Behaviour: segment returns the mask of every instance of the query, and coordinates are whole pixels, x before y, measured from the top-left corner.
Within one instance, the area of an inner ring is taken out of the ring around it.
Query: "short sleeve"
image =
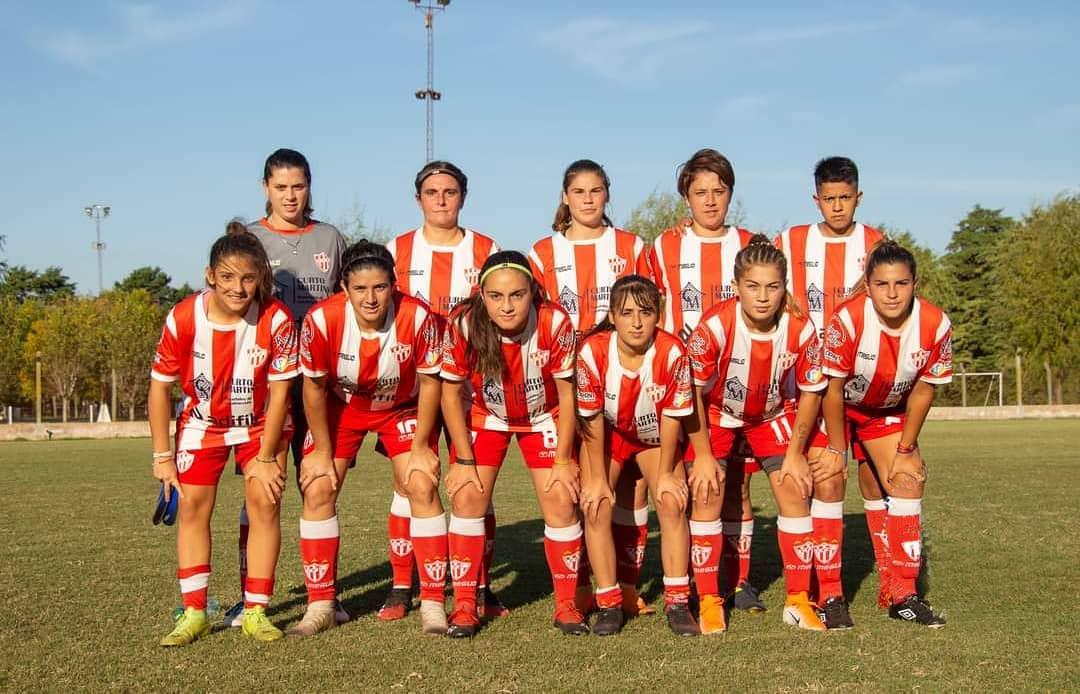
[[[666,294],[666,287],[661,266],[655,244],[660,242],[659,237],[651,248],[648,250],[650,272],[649,276],[657,286],[663,298]],[[669,297],[667,303],[671,303]],[[669,307],[664,310],[669,311]]]
[[[819,392],[827,387],[827,380],[824,375],[821,362],[821,342],[818,336],[817,331],[812,322],[808,320],[803,327],[800,336],[800,343],[798,355],[795,366],[795,378],[798,388],[803,391],[812,392]]]
[[[687,350],[694,386],[707,386],[715,377],[719,348],[705,321],[701,321],[687,339]]]
[[[434,313],[424,310],[426,316],[418,329],[413,347],[413,353],[416,357],[416,368],[418,373],[428,375],[438,375],[441,370],[442,358],[442,327]]]
[[[651,257],[652,256],[651,247],[646,247],[643,240],[638,237],[634,245],[640,245],[640,250],[637,252],[635,260],[635,270],[636,274],[646,277],[652,277],[653,273],[652,269],[653,265]]]
[[[286,380],[294,378],[299,375],[298,363],[299,359],[296,327],[290,315],[281,310],[276,318],[280,322],[276,329],[272,331],[270,350],[271,358],[267,377],[269,381]]]
[[[573,375],[575,355],[576,337],[572,322],[564,318],[555,329],[552,338],[552,347],[549,362],[552,366],[552,376],[556,378],[569,378]]]
[[[824,337],[822,367],[826,376],[844,378],[850,376],[854,367],[854,360],[857,343],[853,336],[849,333],[840,317],[842,311],[837,311],[829,320]]]
[[[176,382],[180,376],[180,356],[179,341],[176,334],[175,309],[171,309],[167,315],[156,350],[151,370],[151,378],[158,381],[167,382]]]
[[[467,339],[463,336],[454,320],[449,320],[443,333],[441,352],[440,376],[446,380],[455,381],[464,381],[471,375],[470,350]]]
[[[933,346],[925,368],[919,380],[935,385],[943,385],[951,382],[953,374],[952,357],[952,331],[951,324],[946,324],[942,337]]]
[[[315,316],[321,313],[321,309],[309,313],[303,320],[300,338],[300,359],[301,371],[306,377],[317,378],[325,376],[329,373],[330,365],[330,358],[327,337],[316,323]]]
[[[691,368],[689,357],[681,353],[672,366],[668,380],[666,396],[662,408],[662,415],[676,418],[689,416],[693,411]]]
[[[591,417],[600,413],[603,409],[604,397],[604,390],[603,381],[588,357],[592,357],[591,349],[586,345],[577,359],[576,386],[576,395],[580,414],[585,417]]]

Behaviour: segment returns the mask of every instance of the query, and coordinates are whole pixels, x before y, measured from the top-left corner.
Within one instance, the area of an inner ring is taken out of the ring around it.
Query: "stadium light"
[[[108,217],[111,210],[110,206],[102,204],[92,204],[83,208],[86,216],[95,220],[96,240],[92,245],[92,249],[96,251],[98,255],[98,272],[99,296],[103,291],[103,253],[106,245],[101,241],[101,220]]]
[[[450,4],[450,0],[436,0],[435,5],[428,0],[425,4],[421,4],[421,0],[408,0],[416,9],[424,12],[427,37],[427,84],[425,89],[417,90],[414,95],[419,100],[425,101],[426,109],[426,162],[434,160],[434,147],[433,143],[434,131],[434,102],[441,100],[441,93],[435,90],[433,85],[434,77],[434,49],[433,42],[434,30],[433,25],[435,12],[442,12]]]

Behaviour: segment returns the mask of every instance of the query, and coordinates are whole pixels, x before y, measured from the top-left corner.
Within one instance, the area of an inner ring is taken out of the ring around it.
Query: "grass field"
[[[178,603],[172,530],[149,524],[156,487],[150,477],[148,440],[0,443],[0,690],[273,691],[623,691],[1022,690],[1080,691],[1080,634],[1074,622],[1080,575],[1080,528],[1076,488],[1080,420],[1040,422],[929,423],[921,442],[931,470],[924,510],[929,596],[949,620],[947,629],[932,631],[891,621],[874,606],[877,582],[856,487],[848,491],[844,579],[857,628],[845,633],[811,634],[780,623],[783,588],[775,542],[775,510],[763,480],[755,479],[756,534],[752,577],[771,610],[763,616],[735,615],[726,636],[682,640],[670,635],[660,615],[633,620],[618,638],[563,638],[549,626],[552,606],[535,500],[518,457],[509,460],[495,493],[499,522],[494,585],[514,613],[496,621],[469,642],[419,636],[417,615],[386,625],[373,616],[390,584],[385,554],[385,517],[389,500],[389,468],[366,449],[342,496],[339,509],[343,533],[340,582],[343,602],[358,619],[320,637],[257,645],[224,628],[188,648],[166,651],[155,644],[170,627],[170,611]],[[242,494],[239,479],[227,476],[219,496],[210,593],[226,606],[237,600],[236,517]],[[300,618],[305,601],[297,545],[298,496],[292,486],[284,508],[284,541],[272,618],[281,626]],[[644,584],[648,596],[660,601],[654,518]]]

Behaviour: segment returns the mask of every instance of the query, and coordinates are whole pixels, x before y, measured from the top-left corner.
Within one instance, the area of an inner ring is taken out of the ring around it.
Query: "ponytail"
[[[236,255],[244,256],[252,261],[258,273],[258,283],[256,288],[255,301],[262,305],[272,297],[274,288],[272,272],[267,254],[260,240],[239,220],[233,219],[226,225],[226,233],[215,241],[211,248],[209,260],[209,266],[214,269],[224,258]]]
[[[610,180],[606,172],[601,165],[590,159],[581,159],[570,164],[564,172],[562,188],[563,193],[567,193],[574,177],[581,173],[595,173],[602,179],[606,194],[610,195]],[[572,222],[572,218],[568,204],[560,202],[555,214],[552,226],[553,232],[564,233],[569,228]],[[605,212],[602,219],[605,226],[615,226]]]

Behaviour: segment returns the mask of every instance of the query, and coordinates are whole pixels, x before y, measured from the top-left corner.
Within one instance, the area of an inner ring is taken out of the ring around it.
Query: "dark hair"
[[[416,195],[420,194],[423,181],[430,176],[438,174],[445,174],[453,177],[458,184],[462,197],[466,197],[468,180],[467,177],[461,169],[455,165],[447,161],[439,161],[428,162],[416,175],[415,180]]]
[[[724,184],[733,190],[735,183],[735,177],[732,165],[726,157],[714,149],[705,148],[699,150],[689,159],[679,166],[676,179],[678,191],[681,197],[686,197],[693,177],[699,173],[706,172],[715,173]]]
[[[601,165],[591,159],[581,159],[570,164],[564,172],[562,187],[562,192],[567,193],[573,179],[580,173],[595,173],[602,179],[606,193],[610,193],[610,180],[606,172]],[[568,204],[560,202],[553,221],[552,228],[555,232],[563,233],[571,226],[572,218]],[[608,226],[614,225],[604,212],[603,219],[604,224]]]
[[[608,313],[602,321],[590,331],[589,335],[597,332],[614,330],[614,324],[611,318],[612,313],[621,310],[628,298],[632,298],[639,307],[652,309],[659,314],[661,306],[661,296],[657,285],[649,278],[635,274],[630,274],[622,277],[615,281],[610,290],[609,307]]]
[[[867,285],[874,269],[878,266],[884,264],[906,264],[910,270],[913,279],[917,279],[917,265],[915,257],[911,252],[896,241],[891,239],[883,239],[875,244],[870,250],[866,258],[864,275]]]
[[[311,169],[308,161],[302,153],[292,149],[280,148],[269,155],[264,165],[263,183],[268,184],[274,170],[284,168],[297,168],[302,171],[309,188],[303,214],[305,220],[310,220],[313,210],[311,203],[311,192],[310,188],[312,180]],[[272,211],[271,204],[268,199],[265,209],[268,217]]]
[[[821,159],[816,165],[814,171],[815,187],[819,187],[824,183],[847,183],[858,189],[859,178],[858,169],[855,163],[847,157],[835,156]]]
[[[480,271],[480,290],[461,303],[451,314],[451,320],[455,321],[459,329],[468,321],[468,341],[477,355],[477,367],[484,376],[494,379],[501,376],[504,365],[503,361],[501,335],[497,327],[489,316],[483,301],[483,282],[488,271],[507,264],[524,268],[523,272],[528,278],[534,307],[539,307],[545,299],[543,290],[529,270],[530,265],[526,257],[518,251],[504,250],[491,255],[484,263]]]
[[[386,271],[391,285],[396,283],[395,263],[390,251],[384,246],[365,239],[360,239],[348,247],[343,253],[341,261],[340,282],[346,283],[350,274],[354,271],[371,268],[377,268]]]
[[[766,235],[758,233],[752,236],[747,245],[742,248],[736,255],[734,262],[734,278],[741,281],[750,267],[760,265],[773,266],[780,270],[781,280],[784,284],[785,297],[774,319],[774,324],[779,321],[779,314],[785,310],[799,317],[803,315],[796,301],[786,287],[788,268],[787,259],[783,252],[772,243]]]
[[[224,258],[237,255],[246,257],[252,261],[258,273],[258,283],[254,300],[263,305],[272,296],[274,286],[272,272],[267,254],[260,240],[239,220],[231,220],[226,227],[226,233],[215,241],[210,250],[209,266],[214,269]]]

